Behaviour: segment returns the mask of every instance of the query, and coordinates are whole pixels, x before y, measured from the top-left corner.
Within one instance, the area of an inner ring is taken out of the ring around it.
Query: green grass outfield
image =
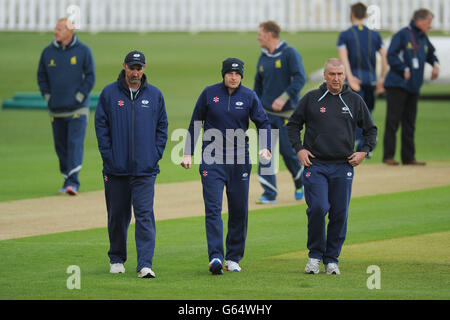
[[[187,128],[196,99],[205,86],[221,81],[220,71],[222,60],[230,56],[238,56],[246,62],[243,84],[252,88],[260,50],[255,33],[202,33],[198,34],[178,33],[116,33],[80,34],[80,39],[91,47],[96,61],[97,79],[93,92],[100,92],[103,87],[117,78],[124,55],[131,49],[141,49],[147,56],[149,81],[161,89],[165,97],[169,123],[169,136],[177,128]],[[49,117],[45,111],[15,110],[0,110],[0,201],[40,197],[55,195],[63,181],[58,169],[58,161],[54,150]],[[2,46],[0,53],[0,65],[4,79],[0,84],[0,100],[12,97],[14,92],[37,92],[36,75],[38,60],[43,48],[51,42],[52,33],[0,32],[0,42]],[[418,160],[450,161],[450,144],[446,141],[450,133],[450,110],[448,102],[434,101],[420,101],[416,137]],[[300,33],[284,33],[282,38],[298,49],[302,56],[306,71],[310,73],[322,67],[327,58],[336,55],[335,43],[339,32],[304,32]],[[101,177],[101,162],[94,131],[94,117],[91,113],[85,144],[85,155],[81,174],[81,191],[97,190],[103,188]],[[197,170],[185,170],[171,162],[171,151],[178,141],[169,141],[163,158],[160,163],[161,169],[157,182],[174,182],[198,179]],[[380,99],[377,104],[374,119],[380,130],[379,145],[374,154],[374,159],[367,163],[379,163],[381,159],[382,135],[384,131],[385,101]],[[449,92],[446,86],[428,86],[432,92]],[[318,85],[308,82],[302,92],[302,94]],[[382,33],[386,38],[390,33]],[[281,170],[285,165],[281,160]]]
[[[39,236],[0,242],[0,271],[0,299],[175,299],[179,300],[250,299],[266,300],[339,299],[450,299],[450,217],[448,210],[450,206],[450,186],[416,191],[356,198],[351,201],[348,234],[340,259],[341,276],[323,274],[310,275],[303,272],[307,260],[306,241],[306,204],[274,209],[263,209],[250,212],[248,236],[245,256],[241,263],[243,271],[239,273],[226,272],[223,276],[212,276],[209,272],[203,217],[185,218],[157,222],[157,238],[153,269],[157,275],[157,279],[138,279],[136,272],[136,254],[134,238],[134,227],[130,227],[126,273],[119,275],[110,275],[107,255],[108,245],[106,228]],[[80,289],[68,290],[66,269],[73,264],[80,268]],[[367,268],[373,265],[380,267],[380,289],[368,289],[367,280],[372,274],[367,274]],[[228,215],[224,215],[225,224]]]
[[[0,201],[41,197],[55,195],[63,180],[59,172],[57,157],[53,147],[51,128],[46,112],[40,111],[18,111],[9,110],[0,112]],[[420,101],[416,131],[416,141],[417,159],[427,161],[450,162],[450,144],[447,140],[450,136],[450,114],[449,101]],[[101,174],[102,164],[96,141],[93,120],[93,114],[91,114],[85,142],[85,153],[83,165],[80,177],[82,183],[81,191],[98,190],[103,188],[103,182]],[[158,175],[157,182],[175,182],[199,179],[197,169],[185,170],[171,161],[171,151],[178,141],[169,141],[163,158],[160,162],[161,173]],[[385,112],[386,108],[385,103],[382,99],[377,104],[374,114],[374,120],[379,128],[378,145],[374,152],[373,158],[365,161],[363,165],[377,164],[381,163]],[[284,170],[284,163],[280,160],[280,168]],[[399,161],[399,148],[396,156]],[[253,174],[258,171],[254,167]],[[185,120],[186,127],[189,120]]]
[[[243,84],[252,89],[256,66],[260,51],[256,30],[254,33],[202,33],[193,35],[188,33],[102,33],[94,34],[80,33],[80,39],[91,47],[96,64],[97,78],[93,92],[100,92],[104,86],[116,80],[124,57],[131,49],[138,49],[146,54],[148,67],[146,73],[149,77],[149,82],[160,88],[164,94],[169,122],[169,138],[172,131],[179,128],[187,128],[196,100],[205,86],[221,81],[221,63],[226,57],[237,56],[245,61],[245,72]],[[54,150],[49,117],[45,111],[11,110],[0,110],[0,201],[38,197],[54,195],[63,181],[58,169],[58,161]],[[37,92],[36,74],[39,58],[43,48],[51,42],[52,33],[42,33],[0,32],[0,41],[2,48],[0,55],[0,66],[3,74],[7,76],[8,81],[0,81],[0,100],[12,97],[14,92]],[[336,41],[337,33],[319,33],[285,34],[285,39],[300,50],[303,56],[306,71],[311,72],[322,67],[328,57],[336,54],[335,46],[331,41]],[[80,178],[82,183],[80,191],[97,190],[103,188],[101,177],[101,161],[98,150],[95,135],[93,114],[91,114],[85,144],[85,155]],[[171,151],[176,142],[169,141],[163,158],[160,163],[161,173],[158,177],[158,182],[172,182],[198,179],[197,170],[185,170],[171,162]],[[307,84],[310,88],[316,84]]]
[[[342,276],[337,277],[304,275],[303,269],[307,259],[305,205],[250,211],[249,231],[245,258],[242,262],[243,273],[227,273],[220,277],[209,276],[204,219],[200,217],[158,221],[154,268],[159,278],[150,280],[136,279],[136,256],[133,225],[129,233],[129,258],[125,275],[109,275],[108,270],[108,237],[105,228],[0,241],[0,299],[295,299],[449,299],[450,242],[449,197],[450,186],[446,187],[352,199],[348,235],[341,257]],[[132,49],[142,50],[148,57],[150,82],[160,87],[165,96],[169,121],[169,136],[174,129],[187,127],[196,100],[204,86],[220,81],[220,62],[228,56],[238,56],[247,63],[243,84],[252,88],[257,59],[260,53],[255,33],[203,33],[194,35],[181,33],[129,34],[81,34],[80,39],[92,47],[97,67],[97,82],[93,92],[100,92],[103,87],[116,79],[124,55]],[[0,110],[0,201],[50,196],[55,194],[62,182],[53,145],[49,119],[46,111]],[[36,80],[37,63],[42,50],[52,39],[49,33],[0,33],[0,63],[3,79],[0,83],[0,100],[11,97],[14,92],[38,91]],[[450,109],[447,101],[420,101],[416,133],[417,155],[418,160],[450,163]],[[337,32],[283,34],[283,38],[301,52],[307,73],[322,67],[326,59],[337,54],[335,47]],[[102,189],[101,164],[91,115],[86,137],[81,192]],[[169,142],[161,166],[158,182],[173,182],[199,179],[196,170],[185,170],[171,162],[170,153],[176,142]],[[379,127],[379,144],[372,159],[363,164],[380,163],[385,112],[385,100],[378,100],[373,119]],[[81,268],[81,290],[68,290],[66,268],[75,264]],[[366,271],[371,264],[381,268],[381,289],[368,290],[366,283],[369,276]],[[423,91],[448,92],[448,87],[427,85]],[[302,93],[318,85],[308,82]]]

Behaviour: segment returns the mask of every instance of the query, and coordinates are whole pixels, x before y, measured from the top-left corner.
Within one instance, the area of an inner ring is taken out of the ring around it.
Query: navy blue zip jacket
[[[258,61],[257,68],[257,72],[255,77],[254,90],[260,99],[263,106],[267,110],[272,111],[272,105],[273,101],[284,93],[288,95],[289,99],[283,108],[283,111],[294,109],[300,98],[300,92],[306,82],[306,75],[301,57],[297,50],[290,46],[283,40],[272,54],[266,49],[262,49],[262,53]]]
[[[42,95],[50,94],[50,99],[48,102],[49,109],[54,112],[65,112],[85,107],[89,107],[90,101],[89,94],[95,83],[95,65],[91,50],[86,45],[79,41],[75,34],[70,44],[64,47],[54,41],[44,49],[41,55],[39,63],[37,77],[40,90]],[[83,101],[79,102],[75,97],[78,91],[84,95]]]
[[[145,73],[142,78],[140,87],[137,93],[132,93],[125,81],[125,71],[122,70],[117,81],[105,87],[100,95],[95,115],[95,126],[99,150],[103,160],[103,172],[108,174],[119,175],[145,176],[156,175],[159,171],[158,161],[162,158],[168,136],[168,123],[163,95],[158,88],[147,83]]]
[[[432,65],[439,62],[434,53],[435,49],[429,40],[426,34],[416,27],[412,20],[409,26],[403,28],[393,36],[387,53],[387,58],[390,68],[384,83],[385,88],[399,87],[413,94],[419,94],[423,81],[424,69],[425,61]],[[404,71],[408,68],[412,75],[407,82],[404,78]],[[416,54],[419,64],[419,68],[414,68],[412,60]]]
[[[376,144],[377,128],[374,124],[372,117],[364,101],[358,94],[351,90],[349,86],[345,84],[340,94],[333,94],[328,91],[325,82],[318,89],[310,91],[301,99],[297,108],[289,119],[287,126],[289,139],[296,152],[305,149],[309,150],[316,158],[311,158],[311,162],[336,163],[348,162],[348,156],[354,153],[355,135],[356,125],[363,129],[364,144],[362,148],[362,152],[369,152],[373,150]],[[304,125],[306,125],[303,145],[302,143],[300,133]]]
[[[203,124],[203,128],[205,133],[210,129],[209,133],[214,134],[214,130],[222,136],[223,146],[215,144],[216,150],[211,154],[218,158],[223,156],[222,161],[226,163],[225,155],[233,155],[236,157],[243,156],[242,151],[245,152],[245,163],[249,163],[248,159],[248,137],[245,137],[245,142],[236,138],[227,140],[227,129],[230,129],[228,138],[230,138],[232,133],[236,133],[240,129],[245,133],[249,126],[249,118],[253,121],[258,129],[266,129],[268,139],[266,148],[271,150],[270,137],[270,124],[267,116],[255,92],[241,85],[230,95],[226,86],[223,82],[210,86],[206,87],[198,98],[191,120],[189,127],[189,133],[192,138],[186,140],[185,155],[192,155],[194,152],[194,147],[198,138],[198,132],[194,133],[194,122],[199,122]],[[216,140],[208,141],[207,142],[204,135],[202,149],[202,161],[204,161],[204,152],[206,147]]]

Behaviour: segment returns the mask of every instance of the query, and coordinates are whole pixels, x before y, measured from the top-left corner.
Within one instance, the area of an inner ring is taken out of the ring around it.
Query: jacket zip
[[[230,110],[230,106],[231,94],[229,94],[228,100],[228,104],[227,109],[229,113]]]
[[[132,104],[131,115],[131,134],[132,138],[131,145],[132,151],[131,149],[132,155],[132,172],[134,176],[136,170],[135,165],[135,128],[134,130],[135,122],[135,105],[133,97],[133,93],[131,89],[130,90],[130,96]]]

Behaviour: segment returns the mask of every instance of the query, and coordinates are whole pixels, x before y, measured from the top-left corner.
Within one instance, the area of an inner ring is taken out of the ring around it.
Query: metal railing
[[[210,31],[256,31],[260,22],[270,19],[277,21],[284,30],[293,32],[305,30],[340,30],[349,27],[350,6],[356,0],[126,0],[0,0],[0,30],[9,31],[52,31],[59,17],[72,16],[81,31],[95,32],[106,31],[130,31],[143,32],[166,31],[187,31],[191,32]],[[414,10],[424,7],[434,12],[433,29],[450,32],[450,0],[361,0],[371,8],[369,17],[378,29],[395,31],[408,23]]]

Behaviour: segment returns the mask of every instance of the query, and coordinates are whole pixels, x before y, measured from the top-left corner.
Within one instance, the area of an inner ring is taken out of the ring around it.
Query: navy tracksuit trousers
[[[84,142],[88,119],[87,115],[76,115],[68,117],[55,117],[51,120],[55,148],[59,161],[60,171],[65,179],[63,186],[64,188],[70,185],[78,187],[80,186],[79,174],[82,164],[84,149]]]
[[[347,233],[347,221],[354,171],[352,166],[348,163],[332,164],[314,163],[313,165],[304,169],[303,176],[303,181],[305,189],[305,198],[308,208],[306,211],[308,219],[308,235],[307,246],[310,258],[321,259],[325,264],[332,263],[338,263],[338,258]],[[325,219],[327,212],[329,221],[327,227]]]
[[[370,85],[362,85],[360,86],[361,90],[356,93],[361,96],[365,102],[370,112],[371,112],[372,114],[375,107],[375,94],[376,86],[373,86],[369,84]],[[364,141],[362,133],[362,129],[358,126],[356,129],[356,138],[357,144],[356,151],[361,151],[363,144],[364,146]]]
[[[135,227],[135,236],[137,255],[137,272],[146,267],[152,268],[153,257],[154,253],[156,229],[153,209],[154,195],[154,188],[156,176],[117,176],[104,174],[105,196],[108,215],[108,229],[110,244],[110,248],[108,254],[111,264],[116,263],[124,263],[127,259],[127,233],[131,218],[131,207],[133,209],[136,222]]]
[[[221,164],[214,164],[210,165],[202,163],[200,166],[200,170],[205,208],[205,220],[208,249],[209,261],[215,258],[230,260],[238,262],[242,259],[244,253],[248,222],[248,206],[249,184],[251,169],[251,164],[235,164],[231,165]],[[226,191],[228,206],[228,232],[226,238],[226,256],[224,255],[223,236],[223,224],[221,215],[222,209],[222,203],[224,187],[226,187]]]
[[[285,164],[293,178],[296,190],[303,186],[301,177],[302,167],[295,151],[289,141],[285,120],[286,118],[279,116],[268,114],[268,116],[272,129],[278,129],[279,131],[280,154],[282,155]],[[278,193],[275,174],[267,175],[261,175],[261,168],[267,168],[271,166],[271,161],[268,164],[264,165],[260,163],[258,169],[258,177],[262,187],[264,190],[263,195],[269,200],[275,200]],[[275,150],[275,145],[272,145],[272,150]]]

